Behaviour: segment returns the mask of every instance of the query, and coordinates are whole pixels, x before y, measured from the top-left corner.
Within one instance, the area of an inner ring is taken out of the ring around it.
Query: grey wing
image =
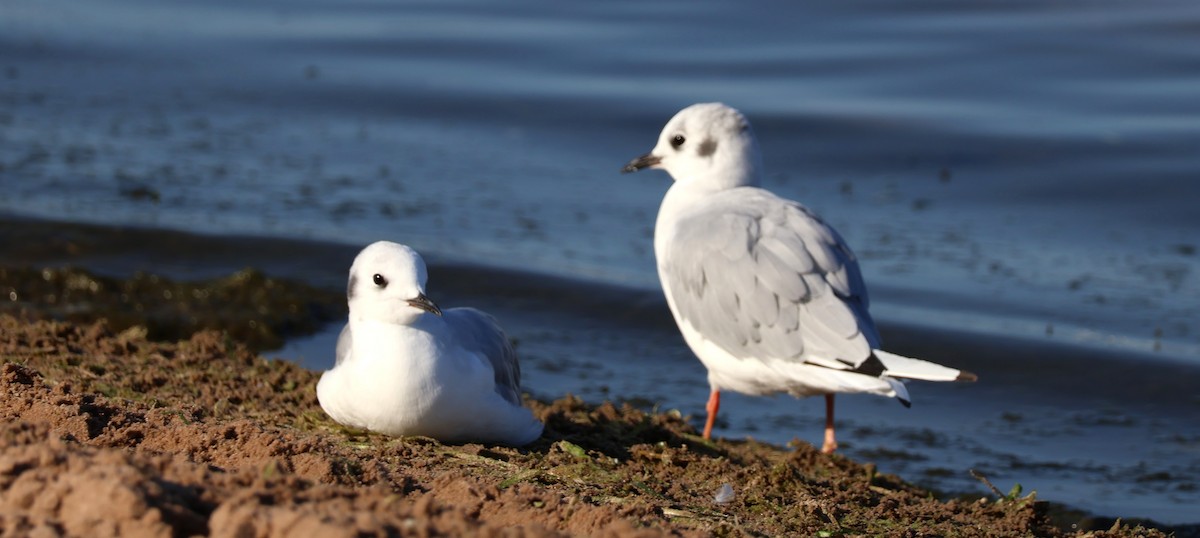
[[[336,347],[336,353],[335,366],[339,365],[348,358],[351,350],[352,334],[349,323],[340,332]]]
[[[517,405],[521,405],[520,368],[516,354],[507,336],[493,317],[479,310],[472,308],[454,308],[442,312],[446,322],[452,326],[461,344],[466,348],[481,354],[489,360],[494,372],[497,393],[510,402]]]
[[[667,242],[663,273],[679,315],[705,336],[737,357],[796,359],[841,369],[858,368],[871,358],[871,350],[880,346],[877,331],[867,311],[867,295],[856,258],[834,230],[801,205],[777,197],[761,189],[746,187],[721,192],[680,217],[674,237]]]

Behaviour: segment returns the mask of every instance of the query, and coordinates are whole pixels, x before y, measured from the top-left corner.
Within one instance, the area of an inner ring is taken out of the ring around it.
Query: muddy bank
[[[986,372],[988,383],[940,396],[935,385],[920,385],[920,410],[903,416],[851,398],[843,404],[847,456],[921,484],[945,500],[964,492],[986,493],[985,487],[966,473],[971,467],[984,472],[1005,492],[1017,482],[1051,500],[1083,505],[1094,513],[1145,516],[1146,490],[1162,491],[1173,502],[1185,504],[1194,472],[1175,459],[1158,457],[1163,449],[1188,449],[1186,434],[1177,441],[1140,427],[1135,406],[1158,401],[1158,407],[1144,411],[1162,431],[1183,432],[1166,417],[1179,415],[1178,423],[1190,425],[1189,370],[1146,369],[1130,358],[1096,362],[1096,354],[1070,348],[1052,349],[987,339],[981,350],[979,337],[884,326],[885,338],[900,351],[917,356],[944,357],[975,371]],[[317,314],[344,309],[345,271],[357,250],[354,246],[294,240],[200,235],[164,230],[51,222],[0,216],[0,268],[10,267],[0,285],[0,310],[17,313],[20,319],[59,319],[85,326],[106,317],[108,333],[173,343],[204,327],[225,330],[228,347],[249,341],[255,349],[265,349],[247,321],[277,333],[318,323]],[[679,408],[693,426],[703,414],[703,373],[683,374],[698,366],[679,338],[659,293],[436,261],[431,262],[431,289],[441,304],[478,306],[497,315],[518,342],[529,389],[546,402],[574,392],[593,404],[608,399],[631,402],[642,410]],[[752,436],[781,446],[794,436],[820,431],[816,414],[806,414],[803,405],[762,398],[735,400],[722,418],[722,435],[735,439]],[[192,400],[216,373],[200,371],[201,377],[179,385],[178,393],[152,376],[143,385],[159,384],[153,393],[168,396],[149,405]],[[272,354],[319,370],[333,348],[333,341]],[[1112,521],[1056,510],[1055,520],[1066,529],[1108,528]],[[90,391],[117,398],[132,398],[132,391],[85,367],[78,375],[99,375]],[[1121,439],[1157,439],[1155,460],[1111,442],[1119,427]],[[1069,446],[1087,446],[1086,457],[1057,455],[1036,441],[1048,435]],[[1125,421],[1114,427],[1108,421],[1081,431],[1079,421],[1097,414],[1105,422],[1115,415]],[[224,287],[232,291],[208,301],[190,300],[191,294]],[[1100,510],[1089,504],[1102,492],[1114,500]],[[1105,403],[1107,391],[1119,393],[1120,408]],[[118,300],[124,289],[134,289],[138,301]],[[1101,453],[1112,453],[1115,464],[1093,461]],[[213,406],[247,405],[243,396]],[[202,327],[190,323],[192,317],[216,322]],[[1050,377],[1029,379],[1029,367]],[[1062,493],[1062,485],[1093,490]],[[1046,371],[1047,357],[1061,367]],[[628,376],[635,363],[639,376]],[[250,265],[262,271],[240,271]],[[19,289],[17,302],[8,296]]]
[[[241,235],[209,235],[164,229],[57,221],[25,217],[0,212],[0,266],[84,267],[104,275],[124,277],[152,268],[161,276],[177,280],[216,279],[250,266],[279,280],[302,282],[323,290],[344,291],[349,267],[362,246],[322,241]],[[615,307],[624,306],[617,314],[623,317],[636,317],[638,322],[675,328],[660,291],[618,286],[529,271],[517,271],[496,266],[479,266],[422,252],[439,291],[458,296],[498,296],[508,300],[542,300],[552,296],[576,308],[585,307],[612,317]]]
[[[0,521],[7,532],[77,535],[118,535],[140,532],[162,535],[352,535],[475,535],[550,536],[554,535],[677,536],[725,535],[1060,536],[1034,497],[939,502],[923,490],[839,456],[823,456],[805,442],[786,449],[750,442],[705,443],[677,414],[649,414],[627,407],[589,406],[574,398],[529,403],[548,426],[542,439],[522,450],[473,444],[446,445],[424,438],[394,439],[340,427],[324,417],[315,399],[316,374],[288,362],[264,360],[221,333],[206,331],[175,343],[151,342],[139,328],[115,333],[102,323],[24,322],[4,315],[0,319],[0,354],[3,358],[0,445]],[[1144,529],[1117,527],[1105,536],[1161,535]],[[730,502],[717,504],[714,496],[724,483],[734,488]],[[99,496],[112,500],[104,509],[90,502]]]
[[[204,329],[220,330],[254,350],[279,348],[286,338],[310,334],[326,324],[346,317],[344,294],[289,280],[273,278],[255,269],[245,269],[223,277],[194,281],[176,281],[162,275],[138,271],[126,279],[105,276],[77,267],[27,267],[7,268],[0,266],[0,311],[32,318],[89,322],[104,318],[114,331],[141,326],[152,340],[178,340]]]
[[[345,319],[344,274],[340,279],[313,269],[305,260],[335,264],[344,249],[300,241],[269,242],[250,238],[216,237],[130,227],[114,227],[41,221],[0,215],[0,312],[31,319],[64,320],[85,323],[105,318],[114,331],[142,325],[152,340],[179,340],[205,328],[223,331],[254,350],[277,349],[289,338],[310,334],[329,323]],[[297,255],[312,250],[311,256]]]

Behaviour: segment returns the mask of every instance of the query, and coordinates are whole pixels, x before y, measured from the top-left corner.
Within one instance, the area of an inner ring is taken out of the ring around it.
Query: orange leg
[[[711,439],[711,433],[720,404],[720,398],[719,391],[714,389],[710,394],[710,397],[706,405],[707,417],[703,435],[704,440]]]
[[[834,394],[825,394],[826,410],[826,420],[824,441],[822,449],[822,452],[827,454],[832,453],[837,449],[837,444],[835,439],[834,422]]]

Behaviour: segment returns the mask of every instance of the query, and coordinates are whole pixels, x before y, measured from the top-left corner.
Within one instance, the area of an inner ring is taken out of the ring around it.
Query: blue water
[[[359,245],[380,238],[404,241],[432,256],[651,289],[655,287],[651,226],[669,179],[658,171],[622,177],[616,170],[651,147],[663,123],[680,108],[696,101],[725,101],[748,114],[763,146],[768,187],[814,208],[841,231],[861,258],[877,319],[926,331],[1008,338],[1107,356],[1150,373],[1138,382],[1156,387],[1155,365],[1200,365],[1200,56],[1200,6],[1191,2],[868,2],[656,3],[456,2],[232,1],[4,0],[0,16],[0,213],[202,231],[326,239]],[[1145,427],[1120,436],[1159,435],[1158,442],[1119,448],[1132,456],[1117,482],[1141,485],[1135,461],[1164,462],[1176,478],[1165,486],[1102,503],[1067,476],[1049,478],[1065,501],[1118,514],[1191,522],[1195,503],[1197,482],[1200,391],[1172,381],[1173,399],[1143,389]],[[567,329],[518,319],[515,324],[543,396],[574,390],[598,399],[632,394],[615,373],[605,391],[549,373],[577,370],[565,348],[588,357],[651,351],[632,336],[606,347],[602,336],[556,344],[552,335]],[[916,393],[990,396],[996,427],[1066,432],[1031,450],[1079,452],[1062,425],[1033,427],[1019,384],[1067,363],[1028,359],[987,363],[1014,385],[912,389]],[[656,352],[678,356],[679,387],[646,394],[697,413],[704,397],[703,373],[674,339]],[[869,398],[844,412],[868,430],[897,420],[951,432],[959,420],[928,411],[892,419],[892,402]],[[820,416],[818,401],[736,399],[726,405],[778,416]],[[1101,444],[1111,425],[1086,413],[1122,413],[1122,386],[1110,384],[1104,410],[1081,408],[1084,437]],[[760,426],[730,430],[781,442],[814,428],[780,419],[777,434]],[[973,355],[969,340],[943,360]],[[1074,399],[1047,397],[1041,404],[1066,406]]]

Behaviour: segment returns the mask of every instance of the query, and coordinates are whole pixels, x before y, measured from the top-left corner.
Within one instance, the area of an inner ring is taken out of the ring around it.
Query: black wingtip
[[[898,397],[897,399],[903,406],[907,408],[911,408],[911,403],[908,399],[900,398]]]
[[[976,375],[970,372],[964,370],[960,370],[958,377],[954,380],[957,382],[974,382],[978,379]]]

